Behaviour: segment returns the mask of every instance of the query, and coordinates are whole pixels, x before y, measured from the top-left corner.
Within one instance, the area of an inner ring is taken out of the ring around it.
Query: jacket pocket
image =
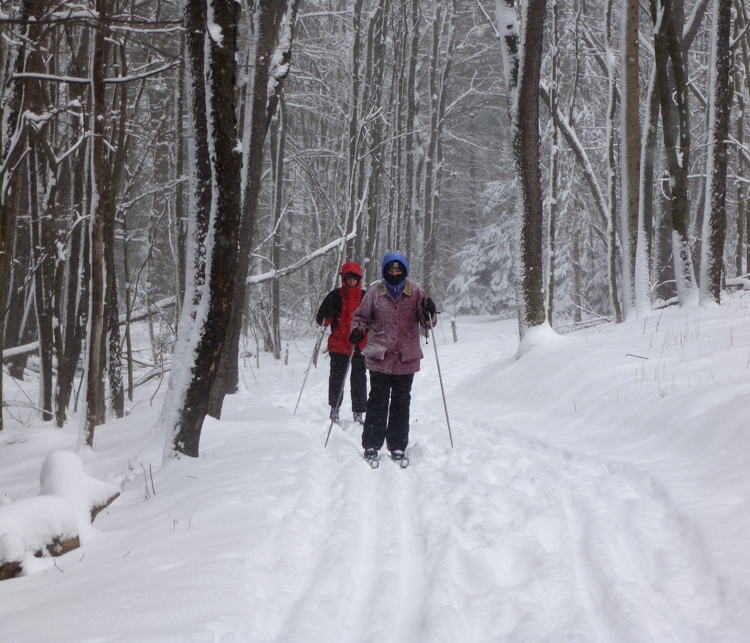
[[[409,362],[422,359],[423,355],[418,337],[413,340],[406,343],[401,348],[401,358],[402,362]]]
[[[362,350],[362,354],[367,357],[379,360],[383,360],[386,350],[386,340],[385,333],[368,331],[367,342],[365,346]]]

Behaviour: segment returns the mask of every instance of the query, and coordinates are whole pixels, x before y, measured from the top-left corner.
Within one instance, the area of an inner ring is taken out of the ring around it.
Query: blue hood
[[[401,262],[404,266],[406,270],[406,276],[409,277],[409,266],[408,262],[406,258],[403,254],[397,252],[393,252],[385,255],[385,256],[381,265],[381,277],[385,277],[385,266],[392,261],[397,261]]]

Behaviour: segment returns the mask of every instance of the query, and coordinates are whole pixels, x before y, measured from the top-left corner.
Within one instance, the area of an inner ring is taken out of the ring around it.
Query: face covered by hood
[[[356,287],[360,287],[363,274],[361,268],[359,264],[355,262],[347,262],[342,265],[340,274],[341,276],[342,286],[348,287],[345,277],[348,273],[353,273],[359,277],[359,281]]]
[[[408,262],[403,254],[395,252],[386,254],[381,265],[381,273],[387,288],[393,293],[394,297],[398,297],[403,289],[405,285],[409,272]],[[388,275],[387,270],[394,262],[400,265],[403,272],[398,275]]]
[[[403,254],[395,252],[389,253],[384,257],[381,268],[381,273],[384,280],[392,285],[397,285],[405,280],[409,273],[409,267],[408,262]],[[402,275],[397,276],[389,275],[387,273],[387,269],[391,263],[398,263],[403,271]]]

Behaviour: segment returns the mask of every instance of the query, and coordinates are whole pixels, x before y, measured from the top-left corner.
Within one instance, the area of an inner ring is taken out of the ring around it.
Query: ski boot
[[[395,450],[391,452],[391,459],[398,464],[401,468],[405,468],[408,466],[409,462],[408,458],[405,455],[404,451],[399,450]]]
[[[371,468],[378,468],[379,465],[378,452],[375,448],[367,448],[364,452],[364,458]]]

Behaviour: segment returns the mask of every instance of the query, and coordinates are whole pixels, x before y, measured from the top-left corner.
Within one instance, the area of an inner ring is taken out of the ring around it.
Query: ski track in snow
[[[292,569],[281,578],[297,578],[297,599],[291,602],[272,640],[365,641],[537,641],[555,639],[593,642],[716,641],[699,623],[719,611],[720,580],[704,576],[689,563],[702,557],[701,544],[654,483],[622,467],[572,458],[510,429],[497,433],[491,427],[461,423],[462,432],[482,436],[487,448],[472,448],[471,453],[504,453],[502,460],[471,460],[433,445],[415,446],[416,456],[408,470],[400,470],[384,456],[378,469],[372,471],[360,458],[355,439],[347,439],[345,459],[311,456],[297,506],[287,508],[281,531],[270,538],[278,556],[283,556],[281,542],[308,538],[308,547],[294,546],[298,560],[285,561]],[[659,588],[661,566],[684,581],[681,587]],[[435,522],[446,525],[442,535],[423,538]],[[639,610],[650,603],[653,613],[647,618]],[[571,587],[577,587],[578,601],[570,601]],[[681,621],[689,613],[695,614],[695,623]],[[452,489],[448,497],[440,497],[439,489]]]
[[[750,640],[750,601],[742,545],[747,510],[750,487],[744,483],[745,458],[725,451],[747,443],[726,435],[746,430],[740,422],[716,431],[721,414],[703,422],[701,404],[689,409],[699,420],[659,430],[660,413],[674,413],[675,403],[640,414],[618,400],[629,386],[646,388],[654,372],[639,366],[634,379],[618,377],[623,387],[597,386],[596,361],[613,359],[613,351],[599,348],[595,333],[570,340],[586,348],[558,359],[552,346],[541,356],[552,377],[567,381],[549,394],[534,378],[543,364],[515,362],[515,322],[471,320],[459,326],[459,344],[451,343],[449,324],[438,327],[437,338],[455,448],[451,448],[432,343],[422,347],[425,355],[412,392],[409,468],[401,469],[382,449],[379,469],[372,470],[362,458],[361,427],[351,420],[348,385],[341,410],[342,424],[334,426],[326,447],[328,365],[324,358],[308,380],[296,415],[292,415],[304,374],[296,363],[243,373],[248,390],[231,397],[219,422],[207,418],[199,461],[171,462],[156,474],[155,499],[142,497],[146,471],[123,473],[123,496],[113,510],[102,513],[99,536],[86,545],[86,558],[72,552],[59,559],[60,571],[32,575],[11,586],[18,609],[6,607],[0,626],[0,640],[32,642],[27,632],[38,596],[47,596],[45,625],[33,630],[33,640],[266,643],[746,643]],[[653,367],[662,379],[651,381],[653,398],[677,396],[689,405],[692,379],[707,375],[690,360],[687,373],[676,369],[682,359]],[[710,385],[732,406],[723,418],[748,408],[745,373],[735,370]],[[644,356],[661,317],[636,326],[620,347]],[[683,353],[688,347],[716,358],[705,323],[700,347],[685,343],[672,330],[660,331]],[[101,620],[81,617],[77,604],[93,603]],[[63,448],[69,435],[49,430],[44,437]],[[731,355],[747,371],[748,343]],[[560,411],[568,395],[579,400],[574,414]],[[86,584],[106,564],[106,584]],[[28,496],[36,493],[35,481],[18,487]],[[576,379],[579,357],[588,379]],[[671,370],[678,385],[663,389]],[[132,543],[134,530],[149,534]],[[710,462],[696,445],[706,445]],[[650,404],[644,389],[638,402]]]
[[[699,537],[654,480],[620,462],[603,462],[546,444],[521,418],[474,419],[465,409],[453,421],[455,438],[463,448],[450,449],[439,394],[427,381],[437,375],[428,360],[414,387],[412,404],[411,465],[402,471],[382,451],[379,469],[371,470],[361,458],[360,428],[351,421],[334,427],[327,450],[322,449],[327,423],[309,419],[326,415],[324,377],[307,390],[308,410],[296,423],[310,430],[312,455],[293,457],[278,448],[268,462],[290,459],[287,469],[299,468],[297,487],[280,495],[276,523],[256,558],[268,575],[257,582],[253,602],[260,600],[253,640],[371,642],[539,641],[556,640],[602,643],[672,641],[683,643],[727,640],[711,634],[721,611],[722,581],[710,575],[712,567]],[[455,361],[445,389],[458,384],[490,359],[482,347],[473,347]],[[663,588],[659,570],[680,582]],[[259,588],[276,587],[264,599]],[[696,569],[694,560],[706,560],[705,566]]]

